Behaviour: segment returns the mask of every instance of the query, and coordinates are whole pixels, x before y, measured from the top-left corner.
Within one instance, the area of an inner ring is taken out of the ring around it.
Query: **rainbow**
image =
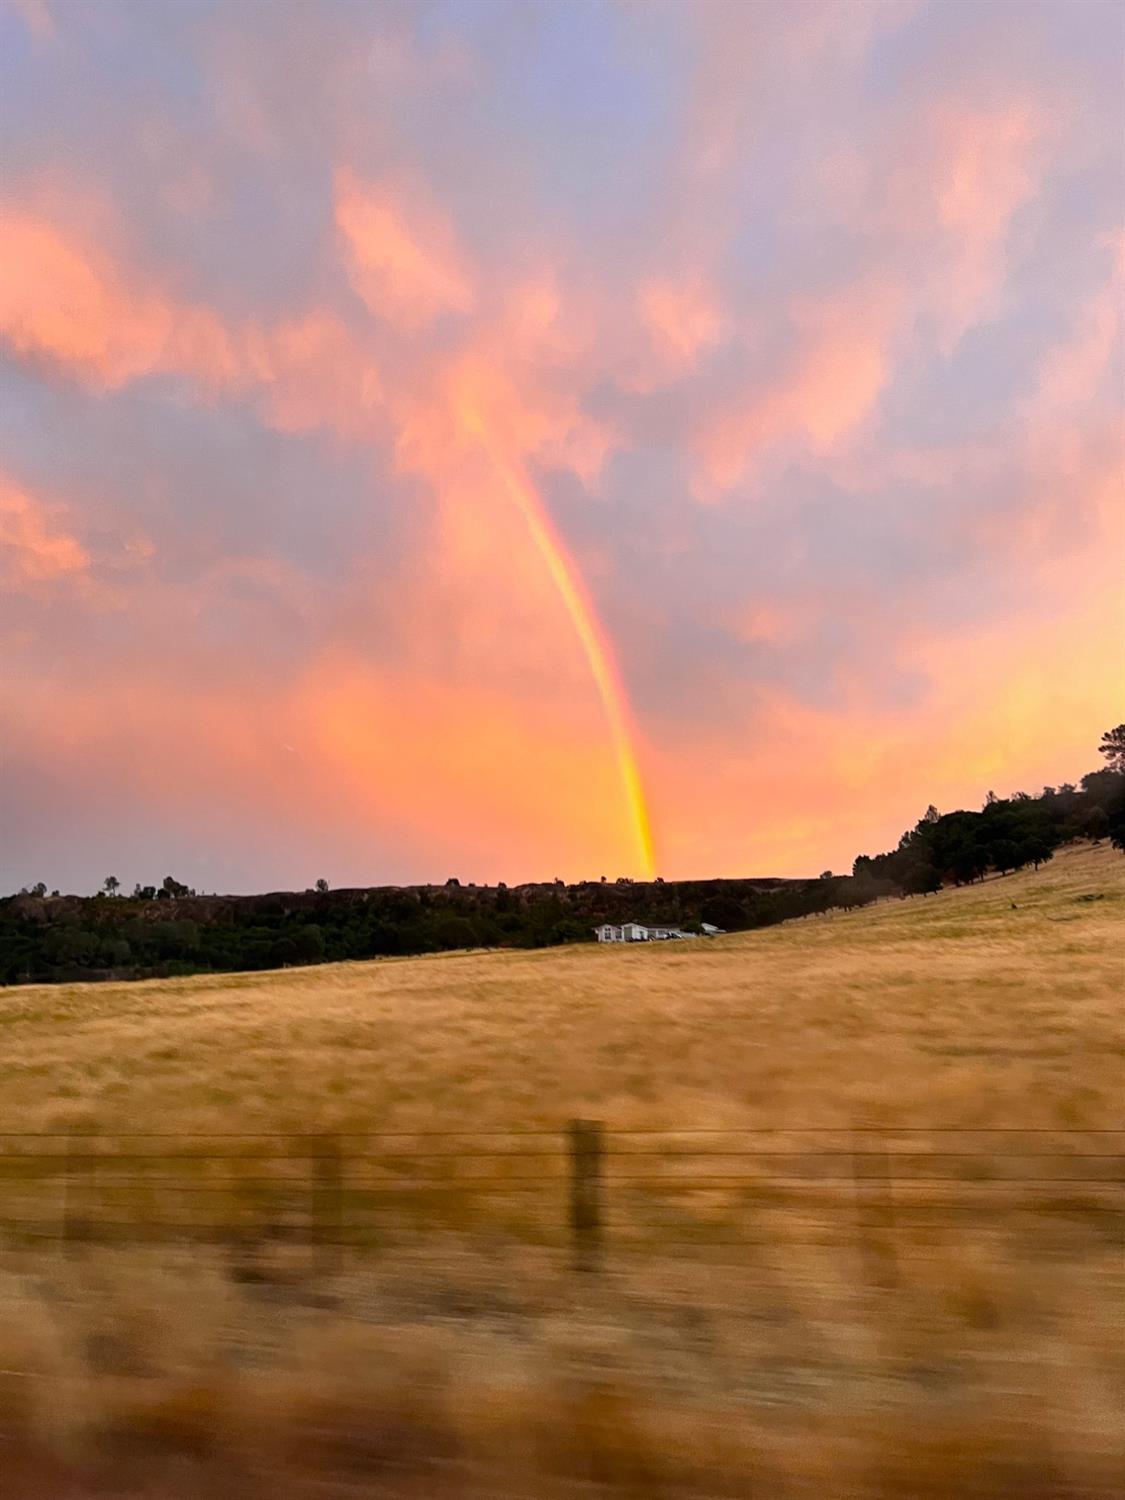
[[[627,807],[642,878],[651,879],[656,871],[652,825],[634,745],[628,701],[615,660],[613,648],[599,622],[597,612],[578,571],[533,484],[496,451],[481,422],[473,422],[474,433],[523,518],[563,602],[579,640],[603,707]]]

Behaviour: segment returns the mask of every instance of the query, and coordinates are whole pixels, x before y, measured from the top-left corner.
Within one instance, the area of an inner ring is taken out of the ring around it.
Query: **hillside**
[[[952,1123],[1000,1118],[1077,1124],[1119,1111],[1120,1062],[1125,1043],[1125,858],[1107,846],[1074,845],[1043,868],[939,893],[692,944],[613,950],[590,944],[549,951],[451,955],[125,984],[13,987],[0,994],[5,1043],[0,1118],[52,1127],[76,1120],[107,1127],[153,1129],[172,1116],[181,1128],[345,1129],[408,1128],[430,1122],[503,1127],[553,1124],[590,1110],[617,1124],[814,1123],[848,1118],[856,1108],[881,1105],[898,1118]]]

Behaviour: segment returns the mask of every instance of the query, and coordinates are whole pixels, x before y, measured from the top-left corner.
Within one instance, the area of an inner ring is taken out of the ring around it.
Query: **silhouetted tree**
[[[1011,839],[1002,839],[995,842],[991,847],[991,856],[993,865],[1000,873],[1005,874],[1020,867],[1021,854],[1020,847]]]
[[[747,910],[735,897],[719,895],[704,901],[700,909],[700,919],[727,932],[743,930],[747,925]]]
[[[110,896],[115,896],[120,887],[120,882],[116,876],[110,875],[103,881],[103,888],[106,894]]]
[[[314,963],[323,959],[325,951],[324,937],[321,927],[315,924],[307,924],[299,928],[293,939],[294,958],[299,962]]]
[[[1090,805],[1104,805],[1116,797],[1122,786],[1122,773],[1111,769],[1102,769],[1085,774],[1081,779],[1081,788],[1090,800]]]
[[[440,947],[447,949],[465,949],[480,946],[476,929],[471,921],[461,916],[450,915],[442,918],[437,926],[437,935]]]
[[[1099,747],[1099,753],[1106,757],[1107,769],[1125,773],[1125,722],[1105,732]]]
[[[322,877],[316,880],[315,885],[315,890],[319,893],[323,894],[328,893],[329,889],[328,881]]]
[[[1109,834],[1110,830],[1110,816],[1105,807],[1098,806],[1090,809],[1081,816],[1078,825],[1083,836],[1096,843]]]
[[[1111,845],[1125,854],[1125,785],[1115,798],[1110,800],[1105,809],[1108,822],[1107,829]]]

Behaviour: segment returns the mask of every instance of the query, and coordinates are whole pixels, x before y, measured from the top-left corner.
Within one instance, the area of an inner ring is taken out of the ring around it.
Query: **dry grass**
[[[974,1136],[977,1160],[947,1163],[953,1184],[896,1186],[893,1225],[880,1195],[855,1205],[851,1183],[814,1185],[795,1196],[726,1187],[680,1193],[699,1161],[660,1166],[667,1192],[612,1188],[606,1274],[576,1278],[552,1246],[562,1222],[560,1163],[543,1162],[543,1192],[520,1200],[451,1194],[435,1218],[407,1195],[390,1200],[366,1250],[312,1276],[304,1247],[284,1243],[254,1254],[254,1282],[233,1281],[227,1252],[161,1246],[89,1250],[75,1259],[9,1237],[0,1261],[0,1464],[8,1456],[6,1495],[526,1495],[919,1496],[1125,1495],[1125,1214],[1125,1193],[1001,1181],[1033,1174],[1032,1163],[982,1159],[992,1137]],[[1035,874],[699,945],[472,955],[116,986],[30,987],[0,992],[0,1123],[14,1130],[289,1132],[560,1129],[572,1116],[598,1117],[617,1130],[882,1125],[1037,1128],[1058,1158],[1092,1144],[1060,1133],[1125,1125],[1125,861],[1108,849],[1077,846]],[[49,1186],[8,1163],[5,1202]],[[928,1212],[949,1199],[976,1206],[966,1217]]]

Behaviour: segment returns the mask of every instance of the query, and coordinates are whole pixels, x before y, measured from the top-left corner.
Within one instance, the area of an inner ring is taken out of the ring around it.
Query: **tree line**
[[[592,939],[596,924],[630,920],[700,932],[705,922],[727,931],[755,928],[834,909],[864,906],[882,897],[924,897],[950,884],[964,884],[1027,867],[1039,868],[1061,844],[1076,839],[1107,840],[1125,853],[1125,723],[1106,733],[1099,748],[1107,764],[1074,783],[1001,798],[990,791],[981,810],[940,813],[932,805],[891,851],[857,857],[848,876],[826,871],[816,880],[597,881],[484,887],[449,880],[442,886],[331,890],[322,878],[306,892],[240,897],[202,896],[171,876],[122,896],[120,880],[109,875],[95,897],[60,896],[40,882],[0,901],[0,983],[164,976],[212,971],[244,970],[480,947],[538,947]]]

